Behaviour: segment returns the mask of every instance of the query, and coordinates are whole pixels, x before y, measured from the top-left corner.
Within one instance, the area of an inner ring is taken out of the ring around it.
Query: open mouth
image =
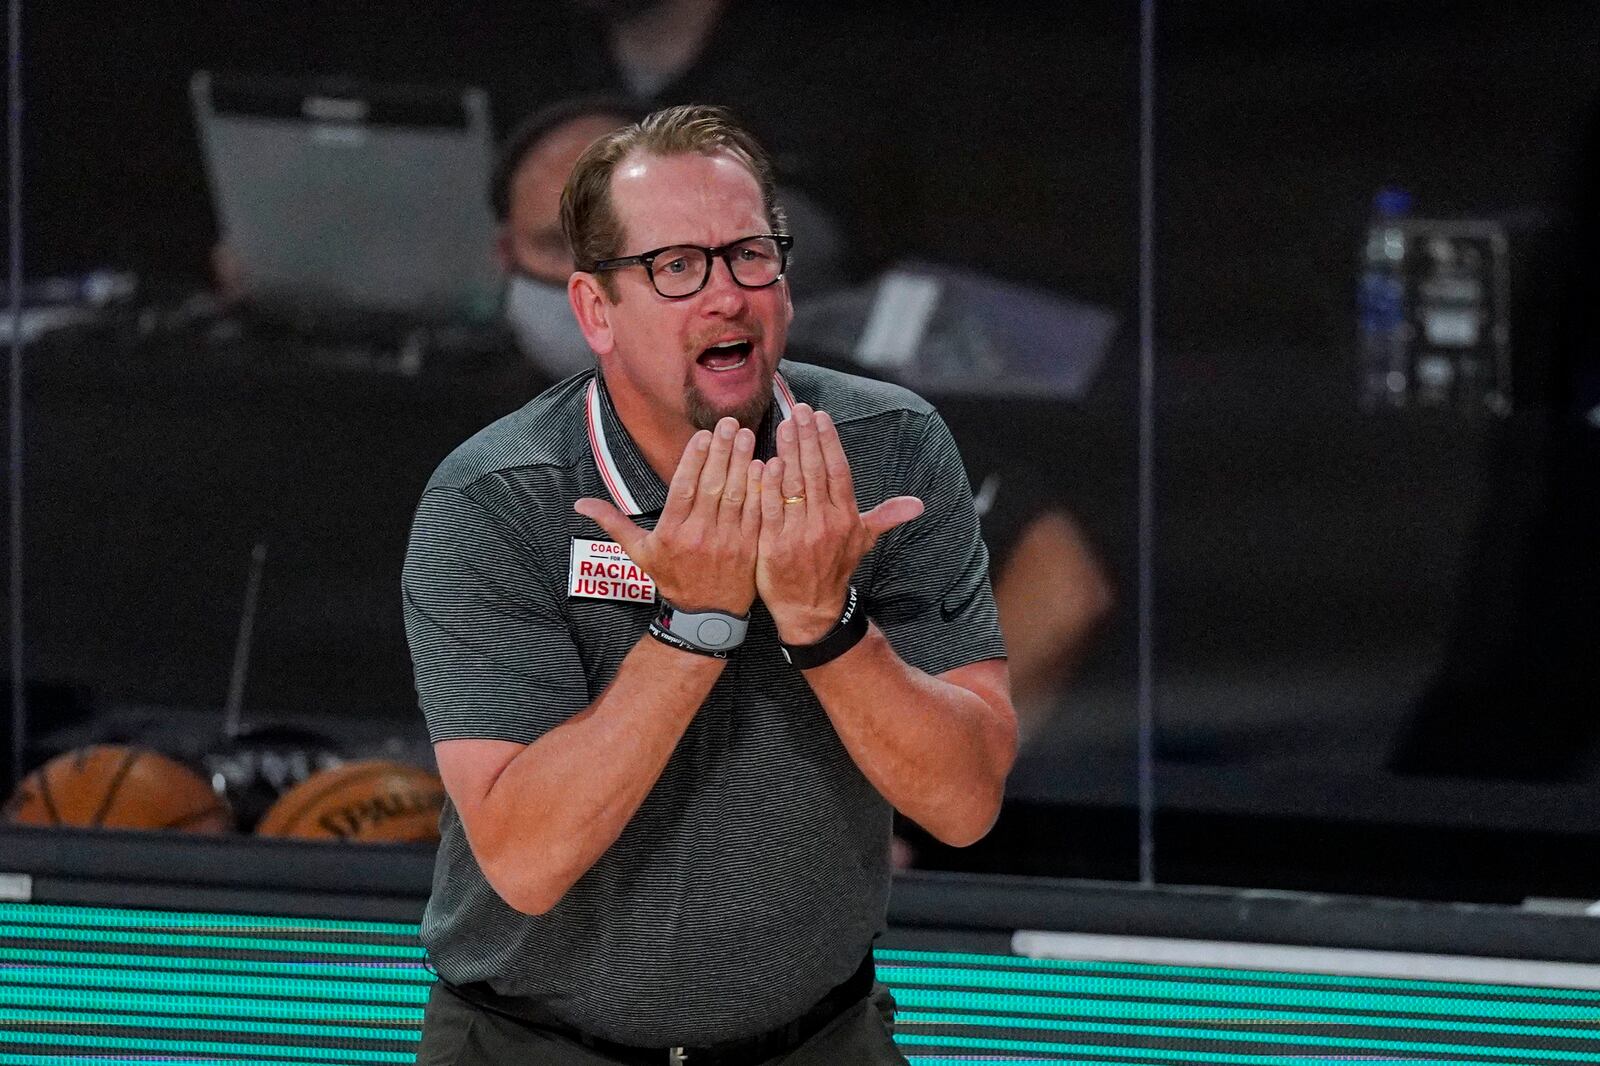
[[[697,359],[698,364],[714,372],[727,372],[739,369],[744,366],[753,349],[753,344],[748,340],[733,340],[719,343],[706,348]]]

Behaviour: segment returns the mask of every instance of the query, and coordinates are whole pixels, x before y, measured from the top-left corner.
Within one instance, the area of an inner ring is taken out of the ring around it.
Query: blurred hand
[[[225,306],[236,304],[244,298],[244,267],[233,249],[225,243],[219,242],[211,247],[210,262],[215,291],[218,301]]]

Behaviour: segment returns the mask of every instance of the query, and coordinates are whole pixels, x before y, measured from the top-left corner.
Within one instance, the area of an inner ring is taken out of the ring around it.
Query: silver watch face
[[[740,646],[746,635],[747,621],[718,612],[699,613],[683,611],[673,608],[667,628],[677,636],[700,648],[711,651],[724,651]]]
[[[697,643],[706,646],[720,648],[730,640],[733,634],[732,626],[725,620],[720,618],[709,618],[701,621],[698,627],[696,635]]]

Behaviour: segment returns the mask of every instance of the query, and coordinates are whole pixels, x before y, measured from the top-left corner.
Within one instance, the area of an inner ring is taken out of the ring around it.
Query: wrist
[[[720,674],[734,657],[730,655],[707,655],[706,651],[699,651],[675,640],[662,640],[660,635],[651,626],[634,646],[636,651],[647,647],[646,655],[650,656],[650,665],[644,668],[657,673],[652,675],[665,683],[667,674],[658,671],[686,672],[697,674],[702,671],[712,675]]]
[[[780,646],[786,660],[801,670],[812,669],[826,664],[849,651],[865,637],[869,628],[865,607],[855,587],[850,586],[842,610],[833,622],[817,639],[803,643],[793,642],[780,633]]]
[[[839,620],[844,610],[843,604],[848,601],[848,593],[840,605],[830,608],[810,608],[785,611],[781,617],[774,615],[774,624],[781,642],[790,645],[807,645],[823,638]]]
[[[722,600],[715,597],[703,599],[691,595],[685,596],[672,595],[658,587],[657,594],[657,609],[672,609],[695,613],[719,613],[748,619],[754,600],[754,594],[737,601]]]

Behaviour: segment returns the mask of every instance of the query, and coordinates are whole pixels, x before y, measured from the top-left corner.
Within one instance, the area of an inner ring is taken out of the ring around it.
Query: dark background
[[[1600,89],[1600,5],[1583,2],[1214,2],[1161,4],[1157,53],[1155,666],[1160,723],[1158,868],[1163,879],[1491,899],[1600,892],[1584,860],[1598,840],[1586,728],[1539,733],[1542,711],[1595,691],[1564,675],[1559,693],[1522,684],[1511,662],[1552,644],[1587,659],[1593,606],[1549,605],[1538,590],[1585,588],[1565,567],[1588,551],[1581,461],[1560,427],[1579,328],[1593,177],[1581,154]],[[1007,813],[989,842],[962,854],[927,848],[930,865],[1114,877],[1134,876],[1137,509],[1138,6],[1104,0],[1053,11],[968,5],[741,5],[682,95],[735,105],[795,180],[845,219],[861,276],[901,253],[957,263],[1113,308],[1129,325],[1089,397],[1069,406],[938,397],[969,454],[1022,455],[1044,470],[1037,492],[1070,506],[1105,559],[1120,602],[1054,721],[1018,764]],[[315,721],[370,734],[420,732],[395,594],[409,512],[433,464],[476,427],[523,402],[536,384],[516,367],[475,361],[430,366],[415,378],[260,347],[219,352],[190,333],[138,345],[113,331],[40,350],[27,369],[29,674],[68,685],[98,711],[190,733],[215,718],[226,684],[251,544],[270,543],[247,699],[253,717]],[[606,84],[592,39],[563,4],[166,5],[112,15],[88,4],[31,5],[25,25],[25,262],[36,275],[110,266],[138,271],[158,304],[203,281],[214,229],[185,91],[194,68],[484,84],[501,128],[555,95]],[[1527,212],[1543,221],[1525,253],[1517,412],[1498,423],[1438,411],[1366,416],[1355,408],[1352,306],[1357,253],[1372,191],[1385,182],[1405,185],[1426,217]],[[1393,773],[1392,746],[1463,659],[1501,679],[1480,749],[1532,734],[1562,758],[1440,776]]]

